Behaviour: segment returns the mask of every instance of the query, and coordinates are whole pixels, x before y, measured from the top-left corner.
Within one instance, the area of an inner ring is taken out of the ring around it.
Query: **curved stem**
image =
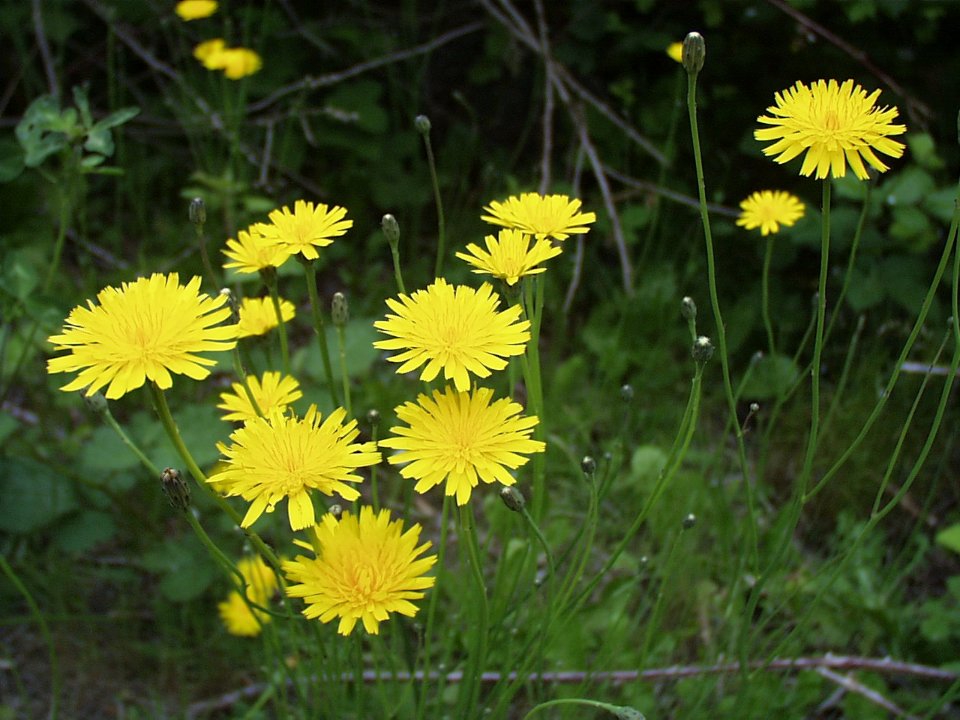
[[[774,239],[774,235],[768,235],[766,242],[762,274],[762,298],[761,309],[762,317],[768,340],[768,350],[772,359],[776,353],[774,335],[769,310],[769,280],[770,268]]]
[[[339,404],[336,394],[333,372],[326,339],[325,325],[319,302],[316,284],[316,268],[312,262],[307,261],[303,263],[311,307],[314,329],[317,336],[328,389],[333,408],[337,408]]]
[[[468,563],[476,588],[476,598],[478,602],[478,618],[472,630],[473,635],[472,654],[470,661],[471,670],[465,677],[464,686],[461,691],[460,702],[463,712],[457,713],[461,717],[466,718],[473,717],[479,696],[481,677],[485,667],[488,641],[489,608],[474,519],[472,507],[469,503],[459,507],[461,543],[465,545]]]
[[[280,343],[282,367],[285,376],[290,374],[290,365],[288,339],[288,335],[285,321],[284,321],[278,289],[278,284],[276,273],[263,274],[269,290],[274,310],[277,320]]]

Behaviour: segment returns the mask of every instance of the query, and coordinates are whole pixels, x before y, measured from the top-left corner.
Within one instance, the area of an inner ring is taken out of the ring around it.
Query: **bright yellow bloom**
[[[218,604],[218,610],[222,621],[230,634],[250,637],[258,635],[262,629],[262,625],[271,622],[270,615],[260,610],[250,608],[238,591],[234,590],[230,592],[226,600]],[[246,594],[248,599],[258,605],[265,606],[277,590],[279,585],[276,574],[259,556],[240,559],[237,564],[237,568],[247,583]]]
[[[285,248],[264,239],[255,225],[245,230],[238,231],[237,240],[227,239],[227,248],[221,251],[233,262],[224,263],[223,268],[228,269],[232,268],[239,274],[252,274],[268,268],[278,268],[290,257],[290,253]]]
[[[381,458],[374,442],[355,443],[359,433],[356,420],[344,423],[346,412],[340,407],[324,419],[312,404],[303,419],[285,416],[280,410],[274,410],[265,418],[254,418],[230,435],[231,445],[217,444],[227,466],[209,477],[208,482],[219,487],[227,496],[241,496],[251,504],[240,526],[245,528],[253,524],[264,512],[272,512],[281,499],[288,498],[288,515],[291,529],[298,530],[313,526],[315,518],[310,492],[314,490],[328,496],[338,493],[344,500],[353,501],[359,497],[359,492],[347,483],[360,483],[363,478],[353,472],[358,468],[377,464]]]
[[[214,0],[182,0],[175,5],[175,12],[182,20],[187,21],[209,17],[216,12],[219,3]]]
[[[669,45],[666,50],[667,55],[678,63],[682,63],[683,42],[674,42]]]
[[[193,53],[194,57],[202,63],[209,69],[220,69],[206,64],[210,62],[226,48],[225,41],[221,38],[210,39],[195,46]]]
[[[334,238],[344,235],[353,225],[353,220],[345,219],[347,212],[345,208],[338,206],[329,207],[325,204],[316,204],[302,200],[296,200],[293,213],[286,206],[269,214],[270,223],[262,223],[256,226],[265,239],[278,245],[292,254],[301,253],[306,259],[314,260],[319,257],[316,248],[321,248],[332,244]]]
[[[226,76],[231,79],[238,79],[253,74],[261,69],[262,61],[259,55],[254,51],[247,48],[239,47],[233,48],[227,47],[223,39],[218,38],[209,40],[199,44],[194,48],[193,55],[198,60],[209,70],[223,70]]]
[[[379,634],[379,622],[387,620],[391,612],[413,617],[419,609],[410,601],[424,598],[424,591],[435,584],[435,578],[424,576],[436,562],[436,555],[421,557],[431,546],[430,541],[418,546],[421,528],[417,523],[404,533],[402,520],[391,521],[389,509],[376,513],[369,507],[363,506],[358,517],[345,511],[339,521],[327,513],[311,532],[315,558],[300,556],[283,564],[283,571],[291,583],[287,588],[288,596],[305,598],[306,606],[302,613],[308,618],[316,618],[325,623],[339,617],[338,634],[349,635],[359,620],[369,634]]]
[[[247,382],[250,392],[264,417],[274,410],[285,411],[288,406],[302,397],[299,384],[293,376],[281,376],[281,372],[267,371],[262,375],[262,380],[258,380],[255,376],[247,376]],[[224,416],[223,420],[247,422],[260,416],[251,402],[243,383],[232,383],[232,391],[220,394],[221,403],[217,407],[227,412]]]
[[[778,233],[781,225],[789,227],[804,215],[805,205],[796,196],[784,191],[775,191],[766,190],[753,193],[739,204],[742,211],[736,224],[750,230],[760,228],[763,236],[773,233]]]
[[[238,338],[264,335],[279,324],[271,297],[264,298],[243,298],[239,307]],[[295,307],[290,301],[280,298],[280,305],[281,313],[284,323],[288,322],[295,316]]]
[[[482,220],[495,225],[520,230],[541,239],[549,237],[558,240],[565,240],[572,234],[586,234],[589,230],[588,225],[596,220],[595,213],[580,213],[581,200],[571,199],[565,195],[551,195],[543,196],[533,191],[519,196],[511,196],[502,202],[492,201],[489,206],[482,209],[490,215],[481,216]]]
[[[757,129],[754,134],[758,142],[775,141],[762,151],[781,165],[805,152],[800,174],[807,177],[815,172],[816,179],[845,177],[848,162],[857,177],[862,180],[869,178],[863,159],[881,173],[889,168],[876,156],[875,151],[898,159],[903,154],[904,145],[888,137],[906,132],[906,126],[891,124],[898,116],[897,108],[875,107],[880,90],[869,94],[851,79],[839,84],[833,79],[815,81],[809,88],[801,82],[775,95],[776,104],[766,109],[771,116],[761,115],[757,121],[773,127]]]
[[[536,266],[562,253],[562,249],[547,239],[536,240],[534,247],[530,247],[531,236],[521,231],[512,229],[501,229],[496,237],[489,235],[485,237],[486,251],[472,243],[467,245],[467,253],[457,252],[456,256],[475,266],[474,273],[481,274],[487,273],[504,280],[510,285],[516,284],[521,277],[545,272],[545,268]]]
[[[528,462],[527,454],[544,452],[544,442],[530,439],[533,429],[539,422],[537,416],[521,417],[523,407],[507,397],[491,402],[493,390],[478,387],[473,393],[455,391],[448,386],[444,392],[434,391],[432,398],[419,394],[417,404],[408,402],[395,409],[398,419],[410,427],[391,427],[392,436],[380,441],[381,446],[401,451],[389,457],[390,464],[407,464],[400,470],[402,477],[418,479],[414,490],[421,493],[445,481],[445,495],[456,496],[457,505],[464,505],[479,482],[513,485],[515,480],[508,470],[514,470]]]
[[[478,290],[465,286],[452,286],[439,277],[434,284],[409,296],[401,293],[398,300],[387,299],[388,307],[395,312],[373,325],[380,331],[393,337],[373,343],[376,348],[403,351],[388,358],[392,362],[403,363],[396,371],[403,374],[426,364],[419,378],[427,382],[437,377],[442,368],[445,380],[453,380],[458,390],[469,390],[471,373],[483,378],[506,367],[507,363],[503,358],[523,354],[526,342],[530,339],[530,321],[519,320],[521,309],[518,304],[498,313],[499,300],[489,283],[484,283]]]
[[[219,325],[232,314],[223,295],[209,296],[199,292],[201,278],[193,277],[186,286],[180,285],[178,273],[158,274],[116,287],[107,287],[97,294],[98,306],[89,300],[86,307],[76,306],[66,318],[63,332],[48,339],[59,350],[67,350],[69,354],[49,359],[46,367],[50,373],[81,371],[76,379],[61,388],[64,392],[85,389],[88,397],[107,385],[106,397],[113,400],[140,387],[148,380],[165,390],[172,386],[171,373],[185,375],[198,381],[206,378],[217,361],[194,354],[230,350],[235,346],[239,331],[236,325]]]

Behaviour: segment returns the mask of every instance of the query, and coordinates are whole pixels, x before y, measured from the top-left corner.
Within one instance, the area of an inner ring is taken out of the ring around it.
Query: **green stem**
[[[442,276],[445,248],[445,221],[435,160],[429,133],[423,133],[422,135],[426,151],[437,212],[438,230],[438,241],[434,275],[434,279]]]
[[[425,627],[424,644],[421,654],[419,663],[423,672],[423,686],[419,694],[416,716],[416,720],[422,720],[425,716],[428,677],[432,662],[431,653],[435,617],[447,549],[449,517],[451,501],[451,496],[444,495],[441,516],[440,537],[436,567],[437,571],[437,581],[430,595],[427,612]],[[437,696],[443,691],[441,686],[437,691]]]
[[[762,278],[762,297],[761,310],[763,321],[767,336],[769,353],[772,359],[776,354],[774,335],[769,310],[769,277],[771,260],[774,241],[774,235],[769,235],[766,242],[763,265]]]
[[[290,374],[290,361],[289,354],[288,335],[285,321],[282,314],[281,302],[278,289],[278,283],[276,273],[273,272],[262,275],[267,284],[277,320],[278,331],[280,343],[282,368],[285,376]]]
[[[60,672],[57,652],[48,626],[42,612],[33,596],[21,580],[7,560],[5,554],[0,553],[0,569],[24,599],[27,604],[30,614],[37,623],[48,649],[48,661],[50,666],[51,686],[50,706],[48,714],[49,720],[55,720],[57,716],[60,694]]]
[[[352,411],[350,385],[349,375],[347,369],[345,328],[341,325],[337,325],[336,330],[338,342],[339,358],[344,401],[343,407],[346,411],[348,418],[352,416]]]
[[[333,372],[326,337],[325,326],[318,298],[316,278],[316,269],[312,261],[305,261],[303,265],[311,307],[314,328],[318,341],[326,379],[332,405],[334,409],[340,405],[336,395]]]
[[[54,278],[58,271],[66,236],[68,226],[72,215],[74,187],[74,170],[66,170],[66,177],[62,179],[63,186],[61,190],[59,213],[59,224],[52,258],[42,287],[44,294],[49,292]]]
[[[476,588],[476,598],[478,602],[478,616],[472,630],[473,638],[471,655],[468,669],[464,674],[464,684],[461,690],[460,703],[462,711],[457,713],[458,717],[467,718],[474,717],[480,690],[480,680],[486,663],[489,617],[489,610],[486,585],[484,579],[472,507],[469,503],[459,507],[460,541],[466,548],[467,559]]]
[[[752,565],[757,565],[759,553],[754,491],[749,472],[742,429],[737,419],[736,403],[731,380],[725,330],[718,297],[712,233],[709,217],[699,136],[696,106],[696,74],[688,73],[688,83],[687,104],[697,176],[699,204],[705,239],[709,291],[716,330],[724,387],[729,413],[733,421],[743,484],[747,501],[749,544],[748,548]]]
[[[544,300],[544,284],[542,278],[528,277],[523,280],[523,292],[524,306],[530,325],[530,337],[524,358],[523,368],[529,401],[539,421],[533,431],[533,439],[543,442],[545,433],[545,414],[541,374],[541,364],[539,350],[539,340]],[[532,460],[533,477],[532,490],[532,516],[538,522],[542,520],[546,501],[546,462],[545,453],[537,453]]]

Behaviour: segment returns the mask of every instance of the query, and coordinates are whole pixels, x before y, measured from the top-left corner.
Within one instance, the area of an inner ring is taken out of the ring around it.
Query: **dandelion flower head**
[[[296,200],[292,213],[287,206],[269,213],[269,223],[262,223],[256,226],[265,239],[283,248],[291,254],[301,253],[307,260],[316,260],[319,256],[317,249],[331,245],[334,238],[344,235],[353,225],[353,220],[346,218],[347,209],[339,206],[329,207],[325,204],[317,204],[302,200]]]
[[[238,334],[239,338],[263,335],[279,325],[275,308],[270,297],[263,298],[243,298],[239,308]],[[281,317],[285,323],[293,319],[295,312],[295,307],[290,301],[280,298]]]
[[[778,233],[781,225],[785,227],[790,227],[805,214],[805,205],[800,199],[788,192],[764,190],[753,193],[740,203],[741,213],[736,224],[749,230],[760,228],[762,236]]]
[[[221,403],[217,407],[225,411],[224,420],[246,422],[260,417],[257,407],[265,417],[275,410],[284,411],[293,403],[302,397],[299,383],[291,376],[282,376],[280,372],[266,371],[260,379],[252,375],[247,377],[247,385],[256,404],[256,408],[252,403],[242,382],[232,383],[232,391],[220,394]]]
[[[482,210],[489,214],[481,216],[482,220],[495,225],[520,230],[539,239],[550,238],[563,241],[573,234],[586,234],[589,230],[589,224],[595,222],[596,216],[593,212],[584,213],[580,212],[581,200],[558,194],[544,196],[534,192],[529,192],[516,196],[512,196],[503,201],[493,201]]]
[[[316,558],[300,556],[283,564],[284,573],[290,582],[287,588],[288,596],[304,598],[306,606],[302,613],[308,618],[316,618],[325,623],[339,617],[338,634],[350,635],[359,620],[368,634],[379,634],[379,622],[387,620],[392,612],[413,618],[419,609],[411,601],[423,599],[425,590],[435,585],[435,578],[425,575],[436,562],[436,555],[424,555],[431,546],[430,541],[418,545],[422,527],[415,523],[404,533],[402,520],[391,520],[390,511],[385,509],[377,513],[367,506],[360,508],[359,516],[345,511],[339,521],[328,513],[311,532]]]
[[[448,386],[444,392],[434,391],[432,397],[421,394],[416,404],[408,402],[396,408],[397,418],[408,425],[391,428],[391,436],[379,442],[381,446],[400,451],[389,457],[389,463],[405,465],[400,472],[403,477],[417,479],[415,490],[422,493],[441,483],[445,483],[445,495],[455,496],[458,505],[466,504],[478,482],[512,485],[516,481],[508,470],[514,470],[529,462],[527,455],[545,451],[545,443],[531,439],[532,430],[539,422],[536,416],[521,416],[523,408],[507,397],[491,402],[493,390],[479,387],[471,393],[456,391]]]
[[[346,411],[339,407],[324,420],[314,405],[310,407],[302,420],[275,410],[266,417],[252,419],[230,435],[231,446],[217,443],[226,464],[207,481],[220,489],[228,496],[240,496],[251,504],[241,523],[242,528],[250,527],[264,512],[272,512],[280,501],[287,498],[289,524],[294,531],[312,526],[316,520],[310,493],[314,490],[331,497],[335,492],[348,501],[357,500],[359,493],[353,485],[364,479],[355,472],[358,468],[377,464],[381,458],[374,442],[356,443],[359,433],[356,420],[345,421]]]
[[[165,390],[172,386],[172,374],[182,374],[198,381],[206,378],[217,361],[195,353],[227,351],[235,347],[238,330],[236,325],[220,325],[232,314],[225,295],[209,296],[199,292],[201,279],[195,276],[185,285],[180,285],[178,273],[158,274],[120,286],[104,288],[97,296],[97,305],[88,300],[87,306],[76,306],[66,318],[63,332],[48,338],[56,349],[68,353],[48,360],[47,368],[50,373],[79,371],[78,377],[60,389],[67,391],[86,389],[86,395],[91,396],[105,386],[107,399],[115,399],[142,386],[148,380]]]
[[[258,609],[250,607],[238,591],[234,590],[230,592],[226,599],[218,604],[219,615],[228,632],[232,635],[252,637],[260,634],[263,625],[271,621],[270,615]],[[269,566],[258,556],[243,558],[237,562],[237,568],[247,583],[246,592],[247,598],[255,604],[263,606],[267,604],[278,588],[277,576]]]
[[[857,178],[864,180],[869,177],[863,160],[880,173],[888,169],[876,153],[899,159],[905,146],[889,137],[906,133],[906,126],[892,123],[899,115],[896,107],[877,107],[876,102],[880,94],[879,89],[870,94],[851,79],[840,84],[834,79],[815,81],[809,88],[802,81],[775,95],[776,104],[767,109],[768,115],[758,116],[758,122],[771,127],[756,129],[754,136],[759,142],[773,142],[762,151],[782,165],[805,152],[800,172],[804,176],[815,174],[816,179],[845,177],[848,163]]]
[[[425,365],[419,378],[429,383],[442,371],[446,380],[452,380],[460,391],[470,388],[470,374],[485,377],[506,367],[505,357],[521,355],[530,336],[530,321],[518,320],[522,309],[517,305],[498,312],[499,299],[488,282],[478,289],[450,285],[441,277],[425,290],[415,291],[412,295],[400,294],[399,300],[387,299],[387,304],[394,314],[387,314],[386,319],[373,323],[378,331],[393,337],[374,342],[375,347],[390,351],[402,351],[387,358],[392,362],[402,363],[396,372],[406,373]]]
[[[245,230],[238,231],[237,239],[228,239],[223,254],[231,261],[223,264],[224,269],[232,269],[241,274],[253,274],[269,268],[279,268],[290,256],[290,252],[285,248],[264,239],[255,225]]]
[[[218,3],[216,0],[180,0],[175,7],[175,12],[183,21],[190,21],[205,18],[211,16],[217,11]]]
[[[562,249],[547,239],[538,239],[531,248],[531,236],[519,230],[505,228],[500,230],[497,237],[490,235],[485,237],[486,251],[473,243],[467,245],[467,253],[457,252],[456,256],[474,266],[473,272],[479,274],[489,274],[506,281],[508,285],[514,285],[524,276],[546,272],[544,267],[536,267],[549,259],[562,253]]]

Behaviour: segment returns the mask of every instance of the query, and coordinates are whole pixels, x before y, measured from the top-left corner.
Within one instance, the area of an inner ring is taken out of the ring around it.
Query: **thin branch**
[[[620,172],[609,166],[605,165],[604,170],[608,176],[629,187],[649,193],[658,195],[673,202],[699,210],[699,202],[697,198],[674,191],[650,181],[639,180]],[[734,218],[739,217],[740,212],[734,208],[714,203],[707,203],[707,209],[712,214]]]
[[[308,76],[299,81],[280,88],[264,98],[249,105],[250,112],[259,112],[269,107],[288,95],[305,90],[312,90],[336,84],[350,78],[378,68],[428,53],[452,41],[483,28],[484,24],[479,21],[460,26],[425,43],[357,64],[349,68],[337,72],[315,77]]]
[[[825,667],[820,667],[815,671],[820,675],[841,687],[845,690],[860,695],[870,702],[899,717],[905,717],[911,720],[915,720],[914,716],[910,715],[894,703],[878,692],[847,676],[841,675]]]
[[[540,194],[546,196],[551,184],[551,165],[553,146],[554,83],[556,82],[553,76],[554,68],[554,63],[550,47],[548,29],[542,0],[534,0],[540,43],[543,52],[545,77],[542,139]]]
[[[576,246],[572,276],[563,304],[563,313],[568,314],[571,308],[574,297],[579,286],[582,275],[585,250],[584,235],[579,233],[576,237]],[[582,146],[577,153],[574,167],[573,188],[575,196],[580,197],[580,184],[582,173],[584,152]]]
[[[55,98],[59,99],[61,94],[54,63],[44,27],[41,9],[41,0],[32,0],[32,19],[37,46],[45,73],[50,94]]]
[[[749,668],[782,672],[798,670],[863,670],[890,675],[908,676],[943,682],[953,682],[960,679],[960,673],[924,665],[881,658],[827,654],[826,656],[751,662]],[[732,662],[707,665],[683,665],[643,670],[588,671],[569,671],[532,673],[527,676],[527,681],[551,684],[616,683],[675,681],[703,675],[731,675],[741,672],[740,663]],[[258,683],[210,700],[195,702],[188,707],[186,715],[191,718],[231,706],[239,701],[260,695],[269,687],[266,683]],[[436,672],[394,673],[365,670],[361,678],[366,685],[380,682],[441,681],[458,684],[463,678],[463,672],[457,671],[444,674]],[[484,672],[481,676],[481,682],[491,684],[517,679],[517,673]],[[354,673],[347,673],[338,678],[339,682],[353,682],[355,677]],[[330,683],[337,678],[325,678]]]

